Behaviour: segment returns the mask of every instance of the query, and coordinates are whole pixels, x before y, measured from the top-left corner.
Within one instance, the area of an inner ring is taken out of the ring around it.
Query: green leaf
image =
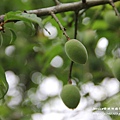
[[[14,21],[21,20],[25,22],[31,22],[36,23],[41,27],[43,27],[41,22],[41,18],[37,17],[37,15],[36,14],[32,14],[24,13],[20,11],[15,11],[17,12],[9,12],[5,15],[4,19],[5,21],[14,20],[12,21],[16,20]]]
[[[92,27],[93,29],[97,29],[106,30],[108,27],[108,25],[105,21],[101,20],[96,20],[93,25]]]
[[[2,99],[4,97],[8,90],[8,84],[6,80],[5,73],[2,67],[0,65],[0,99]]]
[[[17,37],[15,33],[12,29],[10,29],[11,35],[11,37],[10,44],[15,41]]]

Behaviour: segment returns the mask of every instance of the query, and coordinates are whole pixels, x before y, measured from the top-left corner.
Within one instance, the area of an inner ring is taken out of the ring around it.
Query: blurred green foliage
[[[70,64],[70,61],[67,57],[64,50],[64,46],[66,39],[55,20],[50,16],[45,16],[41,17],[43,26],[45,26],[49,23],[56,28],[57,32],[55,37],[51,38],[45,35],[46,31],[42,28],[35,24],[19,21],[15,23],[9,23],[5,24],[5,33],[1,32],[0,37],[0,63],[6,71],[11,71],[19,78],[19,82],[17,85],[17,90],[19,90],[22,97],[20,102],[16,105],[12,107],[9,106],[9,103],[14,96],[7,94],[4,99],[0,101],[0,119],[5,120],[31,120],[31,115],[38,112],[42,113],[43,106],[51,100],[59,96],[47,96],[38,103],[40,104],[33,104],[29,96],[36,92],[39,86],[44,79],[44,77],[48,77],[54,75],[63,85],[67,83]],[[86,83],[92,81],[95,85],[99,85],[102,82],[104,78],[112,78],[114,77],[110,68],[110,62],[114,59],[120,57],[120,20],[116,19],[115,12],[113,16],[114,9],[109,5],[103,5],[99,6],[93,7],[87,10],[82,14],[78,15],[78,24],[77,39],[81,41],[85,46],[87,48],[89,57],[87,63],[83,65],[74,64],[72,72],[72,76],[73,80],[79,87]],[[54,0],[1,0],[0,7],[0,14],[4,14],[11,11],[20,11],[36,9],[47,7],[55,5]],[[75,17],[74,12],[58,13],[57,16],[59,20],[66,29],[67,34],[72,38],[74,37],[74,19]],[[104,101],[100,101],[102,105],[107,107],[111,105],[115,106],[119,101],[120,95],[118,93],[116,98],[112,98],[112,96]],[[63,64],[58,68],[51,65],[51,62],[55,56],[59,56],[63,59]],[[104,37],[108,40],[108,44],[105,49],[105,51],[97,46],[99,40]],[[108,12],[112,11],[112,17],[113,18],[115,17],[113,24],[109,24],[107,17]],[[39,73],[40,77],[39,84],[32,80],[33,73]],[[79,0],[60,0],[64,3],[71,2],[75,2]],[[16,34],[17,38],[11,42],[11,33],[12,35]],[[120,6],[120,1],[115,4],[120,12],[119,4]],[[118,116],[112,116],[114,120],[119,120]],[[120,104],[117,104],[117,107],[120,107]],[[52,30],[48,32],[52,34]]]

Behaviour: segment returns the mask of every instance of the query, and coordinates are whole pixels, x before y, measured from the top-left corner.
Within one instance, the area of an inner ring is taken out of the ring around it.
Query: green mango
[[[83,64],[85,64],[88,58],[87,50],[86,49],[84,45],[79,41],[75,39],[70,39],[72,40],[68,40],[65,44],[65,51],[67,55],[70,60],[76,63]]]
[[[67,107],[71,109],[75,109],[78,105],[80,101],[80,96],[79,89],[74,85],[68,84],[64,86],[60,94],[61,98],[63,102]]]

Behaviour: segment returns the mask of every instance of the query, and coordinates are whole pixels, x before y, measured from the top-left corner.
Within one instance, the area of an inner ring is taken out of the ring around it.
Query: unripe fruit
[[[67,84],[69,85],[65,85],[62,90],[60,95],[63,102],[67,107],[71,109],[75,109],[78,105],[80,100],[80,94],[78,89],[75,85]]]
[[[115,14],[114,10],[109,10],[111,11],[107,11],[104,16],[104,19],[110,26],[115,27],[113,26],[118,26],[120,23],[119,17],[115,15]]]
[[[112,71],[115,77],[120,81],[120,59],[116,59],[114,62],[113,66],[112,67]]]
[[[87,50],[86,49],[83,44],[79,41],[75,39],[72,39],[68,41],[65,43],[65,51],[70,60],[71,60],[76,63],[83,64],[85,64],[88,58]]]

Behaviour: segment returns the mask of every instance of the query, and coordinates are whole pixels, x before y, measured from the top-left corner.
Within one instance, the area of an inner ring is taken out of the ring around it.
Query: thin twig
[[[59,0],[54,0],[54,1],[56,5],[60,5],[61,3],[60,4]]]
[[[65,36],[68,41],[69,39],[71,38],[67,35],[66,30],[62,25],[55,14],[53,13],[55,12],[50,11],[50,12],[52,16],[58,24],[60,28],[63,32],[63,33]]]
[[[71,77],[73,65],[73,63],[75,62],[71,61],[69,72],[68,79],[69,84],[72,84]]]
[[[84,9],[80,11],[79,12],[79,16],[80,16],[88,10],[89,9]]]
[[[49,35],[51,35],[50,31],[46,28],[44,26],[45,31],[48,32]]]
[[[109,1],[115,12],[116,16],[119,16],[120,18],[120,14],[115,5],[113,1],[114,0],[109,0]]]
[[[77,34],[78,24],[78,19],[79,11],[75,11],[75,28],[74,32],[75,30],[74,35],[75,40],[77,38]]]

